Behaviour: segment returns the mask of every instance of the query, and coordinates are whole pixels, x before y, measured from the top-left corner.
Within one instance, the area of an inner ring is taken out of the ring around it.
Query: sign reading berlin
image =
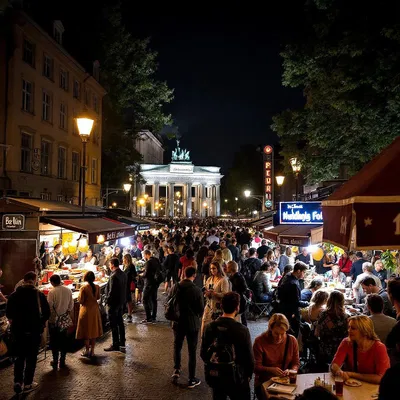
[[[322,209],[321,202],[281,202],[279,216],[280,214],[280,223],[283,224],[322,224],[323,222]]]
[[[4,214],[2,218],[2,229],[5,230],[23,230],[25,227],[25,219],[24,215],[18,214]]]

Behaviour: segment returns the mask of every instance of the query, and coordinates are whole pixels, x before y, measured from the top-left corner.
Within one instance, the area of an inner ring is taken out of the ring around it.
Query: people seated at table
[[[253,282],[251,286],[256,302],[265,303],[270,301],[272,297],[272,288],[270,280],[270,276],[268,272],[269,268],[270,268],[269,263],[264,263],[259,271],[257,271],[254,277]]]
[[[329,296],[328,292],[321,290],[317,290],[313,295],[309,306],[301,309],[301,317],[303,321],[308,323],[313,324],[317,322],[322,311],[325,310],[327,301]]]
[[[295,261],[295,262],[300,261],[304,263],[309,266],[313,264],[313,260],[311,254],[309,254],[307,247],[303,247],[302,250],[302,252],[296,256]]]
[[[377,285],[376,279],[370,276],[369,276],[361,282],[361,286],[363,290],[363,292],[367,295],[371,294],[375,294],[379,295],[382,299],[384,304],[383,313],[386,315],[393,317],[395,316],[395,312],[387,291]],[[363,311],[367,314],[369,314],[367,307],[365,304],[365,310]]]
[[[342,375],[344,382],[351,378],[356,379],[374,384],[379,384],[386,371],[390,366],[390,362],[385,345],[379,339],[375,332],[372,320],[365,315],[350,317],[348,323],[348,337],[342,340],[332,362],[331,367],[332,373]],[[346,363],[346,370],[341,369],[344,363]]]
[[[278,313],[273,315],[269,321],[267,331],[256,338],[254,342],[253,349],[255,361],[255,392],[258,399],[263,399],[261,392],[261,385],[272,377],[287,376],[289,369],[294,370],[298,370],[300,365],[298,344],[295,337],[287,333],[289,329],[289,323],[287,319],[283,314]]]
[[[295,265],[292,273],[286,276],[284,282],[277,289],[277,299],[279,302],[278,308],[282,314],[284,314],[288,319],[295,336],[297,337],[299,332],[300,316],[300,308],[308,306],[308,302],[302,301],[301,298],[301,293],[299,284],[299,280],[304,278],[305,272],[308,268],[307,265],[302,262],[297,262]]]
[[[318,354],[318,363],[323,367],[331,362],[340,343],[347,335],[347,323],[348,315],[345,310],[344,303],[344,295],[340,292],[335,290],[330,293],[327,303],[326,308],[327,309],[322,311],[315,327],[314,335],[320,339],[320,342]]]
[[[362,273],[358,275],[353,286],[353,295],[356,300],[356,303],[361,303],[361,300],[364,296],[361,284],[365,278],[370,277],[372,277],[375,281],[377,286],[381,288],[381,284],[380,279],[373,274],[373,267],[371,263],[369,262],[364,262],[362,266]]]
[[[384,267],[382,260],[379,259],[375,261],[374,266],[374,274],[380,279],[382,287],[383,288],[385,289],[387,287],[387,283],[386,282],[388,278],[387,273],[387,271]]]
[[[400,362],[400,280],[396,279],[390,279],[388,282],[388,293],[391,301],[395,309],[397,322],[396,324],[388,335],[386,340],[386,344],[390,358],[392,366]]]
[[[320,289],[323,285],[322,279],[316,278],[311,281],[309,286],[301,291],[301,300],[309,302],[314,293]]]
[[[325,281],[328,282],[332,282],[339,283],[343,285],[345,285],[346,281],[346,276],[342,271],[341,273],[339,265],[335,264],[333,264],[330,271],[327,271],[324,275]]]
[[[280,271],[279,271],[277,262],[275,261],[271,261],[270,260],[269,265],[268,273],[271,281],[277,281],[280,275]]]
[[[278,267],[282,276],[284,268],[284,267],[289,264],[291,264],[290,260],[291,254],[292,256],[291,248],[288,246],[281,254],[278,261]]]
[[[339,259],[338,264],[341,272],[348,276],[350,275],[350,273],[352,266],[352,262],[349,257],[349,253],[346,251],[344,251],[344,252],[340,258]]]
[[[328,271],[335,263],[335,258],[333,254],[326,252],[323,257],[322,261],[322,265],[325,271]]]
[[[384,302],[381,296],[377,294],[370,294],[366,297],[367,307],[370,315],[370,319],[373,321],[374,327],[375,332],[379,338],[385,344],[387,336],[396,324],[396,320],[393,318],[383,313],[384,306]]]

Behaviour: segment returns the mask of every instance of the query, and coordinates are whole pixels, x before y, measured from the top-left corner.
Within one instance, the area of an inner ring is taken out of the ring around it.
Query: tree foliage
[[[362,1],[328,0],[308,0],[305,7],[303,35],[298,35],[296,40],[286,46],[283,52],[283,82],[285,86],[303,88],[306,99],[304,108],[296,110],[288,110],[274,117],[273,129],[278,133],[283,149],[282,155],[288,158],[295,155],[300,159],[308,181],[313,182],[338,177],[340,165],[346,164],[352,174],[358,170],[384,147],[400,134],[400,25],[396,19],[396,1],[385,1],[378,9],[374,4]]]

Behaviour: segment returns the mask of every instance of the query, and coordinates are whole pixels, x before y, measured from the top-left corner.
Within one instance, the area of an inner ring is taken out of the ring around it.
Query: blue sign
[[[281,202],[280,205],[279,215],[280,217],[280,224],[297,224],[297,225],[322,224],[323,222],[322,209],[321,202]]]

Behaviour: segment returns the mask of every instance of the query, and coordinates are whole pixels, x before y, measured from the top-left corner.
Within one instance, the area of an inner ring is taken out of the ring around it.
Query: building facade
[[[142,162],[146,164],[163,164],[163,159],[164,149],[161,140],[154,134],[147,130],[142,130],[137,136],[135,143],[135,149],[143,156]]]
[[[9,19],[4,18],[8,25],[0,40],[0,77],[0,95],[2,99],[0,103],[0,144],[1,148],[0,163],[0,195],[41,198],[47,200],[68,201],[77,204],[79,195],[82,143],[78,131],[75,118],[84,112],[94,119],[94,126],[87,147],[86,168],[86,201],[88,205],[96,205],[100,202],[102,109],[102,101],[105,91],[98,82],[98,63],[94,63],[93,77],[61,46],[64,29],[61,21],[54,21],[53,30],[50,35],[23,12],[14,11]]]
[[[220,167],[206,166],[196,166],[191,163],[188,150],[179,149],[179,140],[177,147],[172,153],[172,161],[169,165],[147,164],[141,164],[141,174],[146,183],[139,186],[138,195],[134,199],[138,213],[143,216],[149,215],[154,216],[183,217],[189,218],[194,217],[219,216],[221,204],[220,197],[220,187],[222,176],[220,172]]]

